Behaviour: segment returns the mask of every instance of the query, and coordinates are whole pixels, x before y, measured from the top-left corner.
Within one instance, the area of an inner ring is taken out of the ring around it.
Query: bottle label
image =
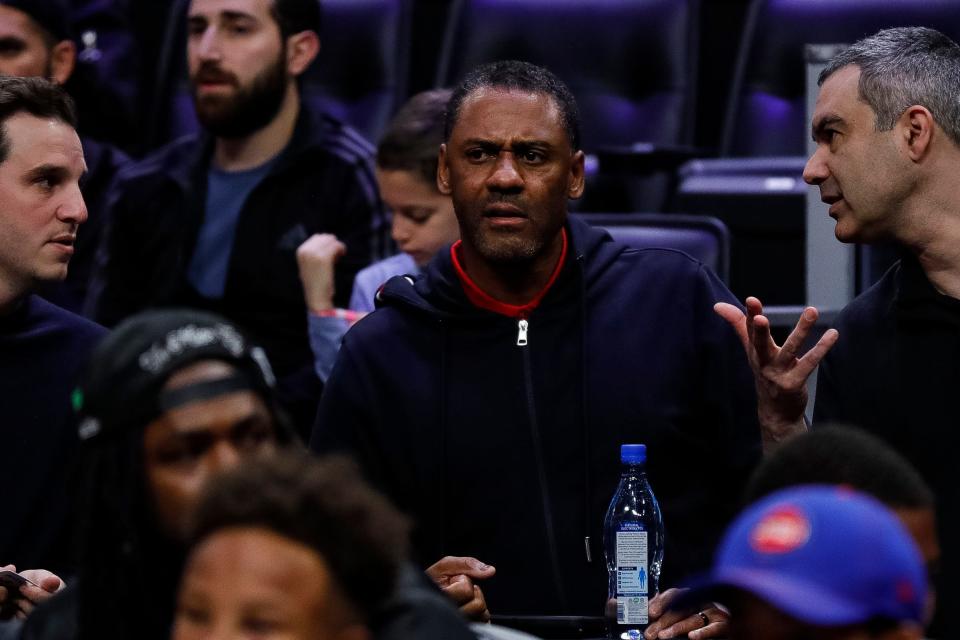
[[[648,585],[649,581],[648,556],[648,532],[636,530],[620,530],[616,534],[617,600],[617,624],[647,624],[649,620],[648,615]]]

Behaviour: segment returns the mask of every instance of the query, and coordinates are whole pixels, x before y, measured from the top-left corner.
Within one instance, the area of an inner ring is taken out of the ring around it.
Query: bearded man
[[[317,0],[192,0],[187,15],[187,57],[194,102],[204,133],[174,142],[137,164],[119,181],[113,199],[111,227],[90,294],[89,308],[100,322],[111,325],[144,308],[184,305],[218,311],[246,329],[264,346],[278,374],[281,401],[301,430],[313,420],[320,384],[314,375],[307,333],[307,314],[297,271],[295,248],[314,233],[333,233],[348,246],[337,276],[336,290],[345,306],[356,271],[386,255],[390,231],[376,189],[371,146],[351,129],[311,109],[301,98],[298,79],[319,53],[320,8]]]

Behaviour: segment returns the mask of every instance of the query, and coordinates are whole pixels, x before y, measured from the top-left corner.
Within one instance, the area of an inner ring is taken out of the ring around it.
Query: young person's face
[[[9,149],[6,159],[0,163],[0,284],[15,295],[29,290],[35,283],[62,280],[66,277],[79,225],[87,219],[87,212],[78,182],[86,170],[81,144],[75,130],[68,124],[54,118],[39,118],[24,112],[11,115],[2,125]]]
[[[179,595],[173,634],[173,640],[316,640],[366,640],[371,636],[345,602],[324,559],[307,546],[262,528],[240,527],[220,530],[203,540],[192,552],[186,566]]]
[[[258,394],[243,390],[193,402],[168,410],[149,424],[145,430],[143,444],[145,471],[148,490],[158,524],[167,536],[175,540],[185,540],[190,517],[204,487],[212,476],[235,467],[249,456],[274,450],[276,446],[276,431],[269,410]],[[208,360],[186,367],[171,376],[163,389],[167,391],[226,377],[235,371],[233,367],[219,361]]]
[[[377,178],[382,199],[392,213],[392,236],[399,249],[412,257],[418,266],[423,266],[443,247],[456,241],[460,234],[451,198],[438,192],[434,182],[427,182],[415,171],[377,169]]]
[[[560,111],[554,99],[547,94],[486,87],[475,91],[464,100],[448,141],[441,149],[438,185],[441,191],[451,195],[459,222],[464,249],[490,265],[530,263],[559,250],[560,233],[567,214],[567,199],[581,196],[583,188],[583,153],[572,149]]]

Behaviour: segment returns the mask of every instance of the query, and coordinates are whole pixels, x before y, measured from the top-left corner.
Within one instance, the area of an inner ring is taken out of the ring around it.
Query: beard
[[[265,127],[277,116],[283,101],[289,80],[286,73],[285,59],[281,54],[275,61],[253,78],[248,87],[241,87],[235,76],[212,66],[201,67],[192,79],[193,100],[198,119],[203,126],[215,136],[228,139],[243,138]],[[231,82],[236,89],[233,95],[199,96],[196,87],[205,78]]]
[[[470,244],[489,264],[506,268],[522,267],[536,261],[540,257],[549,253],[564,224],[565,214],[553,215],[545,219],[539,216],[528,221],[531,227],[520,233],[505,230],[501,231],[487,228],[482,221],[483,215],[478,211],[471,215],[464,216],[460,221],[461,236],[464,242]]]

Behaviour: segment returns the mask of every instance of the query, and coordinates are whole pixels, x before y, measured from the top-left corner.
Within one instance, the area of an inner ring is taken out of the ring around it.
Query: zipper
[[[528,343],[528,331],[529,323],[527,319],[521,318],[518,322],[517,346],[526,346]]]
[[[523,350],[523,363],[528,415],[534,451],[535,462],[539,479],[547,547],[547,552],[550,558],[553,580],[562,610],[567,610],[567,600],[561,574],[557,544],[552,513],[550,493],[542,450],[542,445],[533,391],[532,368],[529,350]],[[527,324],[527,320],[520,320],[523,326]]]

